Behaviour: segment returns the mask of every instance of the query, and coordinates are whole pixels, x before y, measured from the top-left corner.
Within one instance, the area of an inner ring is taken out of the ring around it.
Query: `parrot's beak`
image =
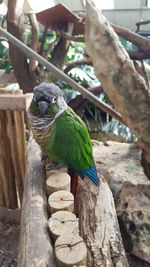
[[[42,115],[45,115],[49,106],[49,103],[46,101],[39,101],[38,103],[40,114],[40,115],[44,116]]]

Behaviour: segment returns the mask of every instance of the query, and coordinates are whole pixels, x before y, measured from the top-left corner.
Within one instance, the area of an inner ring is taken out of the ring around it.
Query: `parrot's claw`
[[[44,165],[42,166],[46,166],[48,163],[49,159],[47,155],[43,154],[41,157],[41,163]]]

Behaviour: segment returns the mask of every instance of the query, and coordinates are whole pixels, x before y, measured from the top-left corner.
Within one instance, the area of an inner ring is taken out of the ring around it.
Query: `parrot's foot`
[[[53,164],[52,164],[45,168],[46,171],[49,171],[57,169],[62,168],[62,164],[58,164],[60,163],[56,164],[55,163]]]
[[[49,160],[48,156],[44,154],[41,156],[41,163],[44,165],[42,166],[46,166],[48,164]]]

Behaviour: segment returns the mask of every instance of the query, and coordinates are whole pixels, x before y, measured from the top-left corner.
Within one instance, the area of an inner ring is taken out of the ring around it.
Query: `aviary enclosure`
[[[61,168],[51,171],[44,171],[41,159],[41,151],[33,138],[27,118],[27,111],[32,98],[32,93],[6,94],[1,93],[0,98],[0,133],[1,137],[0,166],[0,204],[8,208],[21,208],[21,225],[18,257],[18,267],[41,266],[95,266],[120,266],[124,267],[129,265],[122,240],[112,193],[105,179],[101,173],[100,167],[96,164],[100,182],[100,186],[96,187],[87,179],[79,181],[77,193],[75,197],[70,191],[71,178],[66,168]],[[87,47],[88,61],[94,66],[97,78],[101,81],[104,90],[108,95],[116,110],[100,100],[92,93],[74,81],[55,64],[48,61],[39,54],[21,42],[11,34],[0,28],[0,34],[9,40],[11,44],[11,58],[14,47],[21,50],[27,58],[36,59],[40,65],[47,68],[53,76],[63,80],[70,86],[81,93],[82,97],[86,99],[132,129],[138,140],[138,145],[142,151],[142,162],[146,173],[149,177],[150,156],[149,143],[149,130],[150,105],[148,76],[143,66],[133,62],[131,59],[148,58],[149,49],[145,49],[145,43],[149,48],[149,40],[141,38],[135,34],[122,30],[121,34],[133,40],[133,34],[135,43],[139,45],[139,51],[127,53],[120,44],[115,33],[120,34],[120,28],[115,25],[111,26],[97,9],[93,2],[89,0],[87,4],[87,15],[80,19],[81,26],[85,28],[85,39]],[[148,247],[133,255],[140,256],[145,262],[145,267],[150,263]],[[61,33],[68,45],[69,38],[74,38],[73,31],[73,23],[68,22],[68,33]],[[30,131],[27,149],[25,146],[25,127]],[[143,232],[149,234],[148,226],[144,226]],[[124,208],[128,209],[128,202]],[[11,24],[8,28],[11,33]]]

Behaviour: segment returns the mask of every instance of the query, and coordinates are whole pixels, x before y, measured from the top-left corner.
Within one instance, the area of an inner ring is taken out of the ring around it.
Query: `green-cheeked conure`
[[[32,102],[31,102],[28,113],[34,137],[36,141],[40,146],[42,150],[49,158],[55,162],[67,167],[75,171],[79,174],[82,179],[86,176],[97,186],[99,182],[92,152],[92,145],[89,134],[87,128],[85,124],[81,119],[66,103],[63,97],[61,89],[53,83],[48,84],[44,82],[39,85],[35,87],[33,93],[34,93]]]

